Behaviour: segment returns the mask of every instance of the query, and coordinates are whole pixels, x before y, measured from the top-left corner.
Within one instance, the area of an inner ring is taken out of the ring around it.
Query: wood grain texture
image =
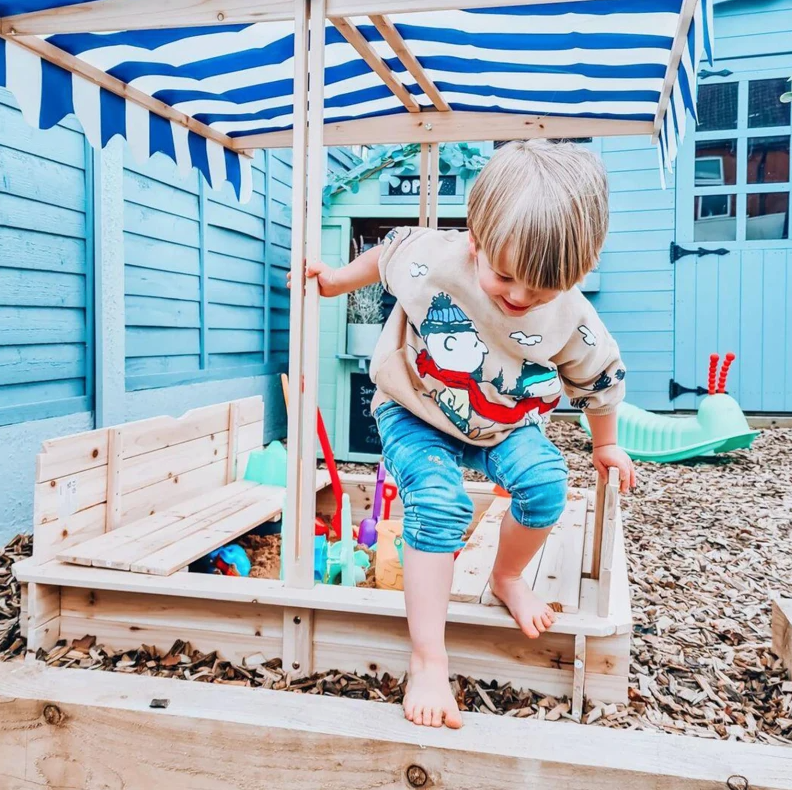
[[[792,678],[792,599],[781,598],[779,595],[772,600],[772,650],[783,662],[788,671],[790,678]]]
[[[320,775],[322,790],[347,790],[352,787],[404,787],[407,768],[420,765],[434,787],[458,790],[524,790],[529,787],[559,786],[569,790],[609,790],[618,785],[639,790],[722,790],[730,775],[746,776],[753,790],[790,790],[792,786],[792,753],[785,748],[530,721],[519,721],[478,714],[463,714],[464,728],[458,732],[413,727],[397,707],[378,703],[184,682],[179,680],[4,664],[0,668],[0,782],[15,789],[82,787],[91,790],[108,787],[142,790],[161,786],[165,775],[170,790],[226,790],[230,775],[238,787],[260,787],[262,781],[293,790],[315,790]],[[153,698],[170,700],[166,710],[150,709]]]
[[[451,600],[457,601],[480,602],[489,580],[499,544],[500,524],[511,503],[510,498],[498,497],[492,503],[475,528],[454,564],[454,574],[451,593]]]

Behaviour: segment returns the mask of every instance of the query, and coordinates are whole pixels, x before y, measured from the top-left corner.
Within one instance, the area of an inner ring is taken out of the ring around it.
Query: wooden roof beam
[[[378,75],[391,91],[402,103],[410,113],[420,113],[421,109],[417,101],[374,49],[354,24],[347,17],[333,17],[329,19],[340,33],[374,72]]]
[[[470,112],[466,111],[438,112],[430,110],[417,114],[400,114],[338,122],[325,122],[324,146],[337,146],[380,143],[395,144],[543,138],[569,138],[589,136],[652,135],[652,121],[643,121],[527,115],[512,113]],[[292,146],[292,131],[286,130],[234,138],[234,145],[240,150],[266,148],[287,148]]]
[[[657,143],[663,119],[668,108],[672,91],[677,79],[683,53],[687,43],[688,34],[694,15],[695,9],[700,0],[684,0],[680,13],[661,92],[653,124],[652,142]]]
[[[77,33],[225,24],[244,24],[260,22],[290,20],[294,18],[294,6],[292,0],[166,0],[101,0],[101,2],[88,2],[0,18],[0,33],[7,35],[46,35],[58,33]],[[526,5],[534,3],[561,2],[566,0],[327,0],[327,16],[344,17],[501,6]]]
[[[235,140],[227,135],[219,132],[187,115],[137,89],[130,86],[95,67],[36,36],[19,36],[11,37],[3,35],[1,37],[12,43],[29,50],[43,59],[80,76],[101,87],[125,99],[141,106],[159,116],[183,126],[197,134],[237,153],[250,157],[247,146],[239,146]]]
[[[450,107],[411,51],[391,20],[387,16],[379,15],[373,15],[369,18],[383,38],[432,102],[437,110],[445,112],[451,111]]]

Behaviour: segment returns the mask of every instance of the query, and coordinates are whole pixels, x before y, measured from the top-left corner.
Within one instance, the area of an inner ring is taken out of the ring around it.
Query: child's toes
[[[536,615],[533,619],[534,624],[539,634],[546,632],[546,627],[544,624],[540,615]]]
[[[554,621],[547,613],[544,613],[541,618],[542,622],[546,629],[550,628]]]
[[[459,710],[456,706],[445,711],[444,724],[451,729],[458,729],[462,727],[462,718]]]
[[[424,709],[421,707],[416,707],[414,714],[413,723],[419,726],[424,725]]]
[[[441,727],[443,723],[444,713],[442,708],[433,708],[431,712],[431,720],[430,722],[432,727]]]

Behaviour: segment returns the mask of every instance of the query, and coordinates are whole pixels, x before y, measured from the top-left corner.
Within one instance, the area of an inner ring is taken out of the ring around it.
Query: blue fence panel
[[[125,262],[127,390],[139,390],[214,379],[259,375],[285,368],[288,334],[288,298],[285,287],[289,259],[290,225],[287,208],[291,196],[290,165],[283,155],[257,153],[253,168],[253,198],[244,205],[237,201],[230,186],[219,192],[209,190],[194,173],[184,180],[173,163],[157,157],[141,167],[128,160],[125,167]],[[267,163],[272,161],[274,173],[268,172]]]
[[[68,121],[44,132],[27,126],[11,95],[0,88],[0,425],[88,411],[93,408],[93,319],[92,315],[93,225],[93,176],[91,155],[78,124]]]

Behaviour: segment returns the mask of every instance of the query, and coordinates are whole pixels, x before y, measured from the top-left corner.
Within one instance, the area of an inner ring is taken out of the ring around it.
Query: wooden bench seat
[[[276,486],[260,485],[250,481],[240,480],[69,548],[56,556],[59,561],[75,564],[159,575],[170,575],[210,552],[237,538],[263,523],[280,517],[286,489]],[[317,485],[320,489],[329,484],[328,472],[318,472]]]

